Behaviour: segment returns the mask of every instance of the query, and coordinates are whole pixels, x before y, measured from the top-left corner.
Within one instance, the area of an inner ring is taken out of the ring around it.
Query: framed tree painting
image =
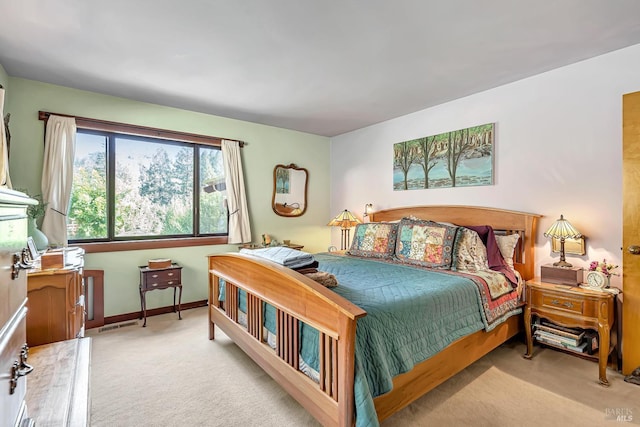
[[[494,181],[493,167],[494,139],[495,123],[491,123],[463,129],[396,143],[393,148],[393,187],[395,191],[418,189],[491,185]]]

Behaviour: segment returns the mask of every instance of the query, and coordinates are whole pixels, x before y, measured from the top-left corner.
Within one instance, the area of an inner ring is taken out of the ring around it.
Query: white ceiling
[[[0,0],[0,63],[9,75],[80,89],[322,135],[333,136],[416,111],[624,47],[640,43],[640,1],[636,0],[301,0]]]

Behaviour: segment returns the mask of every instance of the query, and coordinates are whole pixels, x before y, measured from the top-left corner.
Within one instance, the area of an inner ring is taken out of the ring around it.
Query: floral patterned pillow
[[[453,255],[453,248],[458,228],[457,226],[451,226],[431,221],[415,220],[403,218],[399,224],[395,256],[398,260],[405,263],[434,268],[447,269],[451,267]]]
[[[475,272],[489,270],[489,266],[486,248],[477,232],[460,226],[457,236],[454,248],[454,257],[451,270]]]
[[[363,224],[358,224],[355,229],[354,236],[351,246],[347,254],[356,256],[374,258],[389,258],[393,257],[397,237],[398,223],[367,223]]]

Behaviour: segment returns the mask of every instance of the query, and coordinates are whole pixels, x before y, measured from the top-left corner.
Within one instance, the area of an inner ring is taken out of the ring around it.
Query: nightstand
[[[599,380],[602,385],[609,386],[606,376],[607,361],[610,351],[610,336],[611,328],[615,322],[614,308],[615,304],[615,296],[609,292],[588,290],[583,288],[542,282],[537,278],[526,282],[526,302],[524,319],[527,344],[527,351],[524,357],[530,359],[533,354],[533,347],[532,320],[533,316],[543,319],[563,327],[587,329],[597,331],[599,344],[598,357],[566,349],[562,346],[555,346],[545,342],[544,345],[555,347],[586,358],[598,360],[599,364]]]

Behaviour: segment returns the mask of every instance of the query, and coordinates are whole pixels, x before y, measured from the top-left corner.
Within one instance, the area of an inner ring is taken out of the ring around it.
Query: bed
[[[215,325],[227,335],[322,424],[348,426],[356,424],[356,414],[358,410],[358,425],[375,425],[403,408],[521,331],[522,315],[506,315],[484,328],[471,327],[464,335],[454,339],[436,353],[393,376],[390,391],[371,397],[374,414],[373,422],[363,421],[359,390],[361,375],[362,355],[356,360],[356,348],[362,347],[363,339],[357,340],[356,327],[361,318],[359,333],[365,333],[365,328],[367,312],[341,294],[348,294],[341,285],[331,290],[293,270],[249,254],[230,253],[209,255],[209,339],[215,339]],[[463,206],[421,206],[383,210],[370,215],[373,222],[394,222],[408,217],[467,226],[490,226],[497,234],[518,235],[513,255],[513,267],[524,280],[532,278],[534,269],[534,241],[538,215],[499,209]],[[336,277],[348,282],[348,269],[353,265],[376,261],[361,268],[365,271],[375,264],[375,271],[384,271],[383,260],[349,260],[342,254],[318,254],[321,269],[334,265]],[[314,365],[315,379],[301,368],[302,349],[306,334],[304,328],[314,331],[318,357]],[[269,329],[274,331],[275,343],[268,344]],[[272,317],[275,324],[267,329],[265,320]],[[443,277],[447,273],[439,270],[429,274]]]

